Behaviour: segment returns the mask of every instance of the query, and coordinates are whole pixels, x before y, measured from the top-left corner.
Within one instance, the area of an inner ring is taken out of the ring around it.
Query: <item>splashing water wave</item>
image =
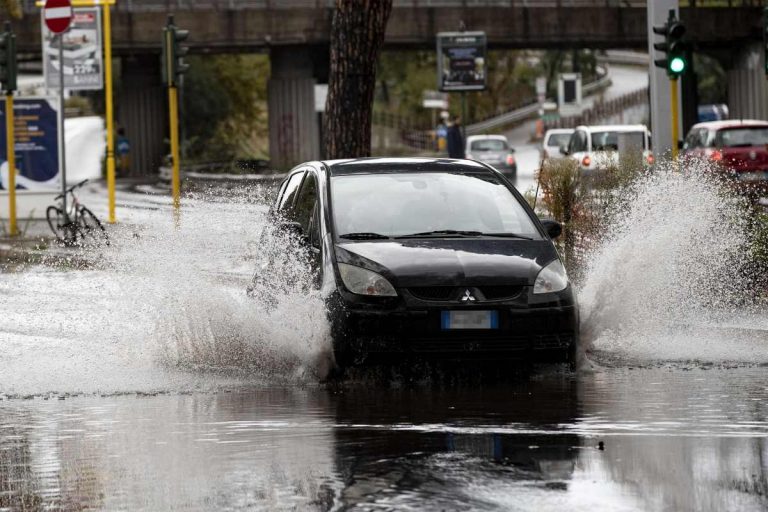
[[[221,201],[205,195],[187,200],[178,226],[167,208],[130,211],[134,225],[119,225],[114,232],[112,246],[76,255],[87,260],[87,270],[33,267],[24,272],[5,274],[0,280],[0,294],[11,307],[0,316],[0,396],[50,393],[106,393],[208,390],[246,384],[316,382],[324,376],[330,364],[330,346],[322,299],[305,293],[298,285],[282,287],[273,308],[266,309],[244,293],[260,255],[270,248],[261,246],[260,234],[264,226],[266,208],[249,193],[239,192]]]
[[[639,360],[761,363],[768,362],[768,322],[765,311],[745,301],[753,292],[748,273],[744,272],[745,254],[749,239],[744,203],[726,192],[704,165],[690,164],[681,172],[663,166],[654,173],[640,178],[629,190],[611,220],[611,234],[591,255],[580,295],[583,333],[588,348],[597,353]]]

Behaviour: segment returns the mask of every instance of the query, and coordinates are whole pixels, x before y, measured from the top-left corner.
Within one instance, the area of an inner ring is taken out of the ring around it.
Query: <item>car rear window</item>
[[[494,175],[488,173],[406,172],[334,176],[331,180],[331,201],[337,236],[352,233],[374,233],[386,236],[401,236],[439,230],[479,231],[485,233],[500,233],[519,234],[537,239],[541,237],[531,218],[515,195]]]
[[[509,147],[505,141],[498,139],[485,139],[483,140],[476,140],[471,143],[470,149],[474,151],[504,151]]]
[[[768,145],[768,127],[741,127],[737,128],[722,129],[717,132],[715,139],[715,143],[717,147],[739,147],[762,146]]]
[[[559,147],[567,145],[570,141],[571,135],[570,133],[559,133],[555,134],[551,134],[549,137],[546,145],[549,146]]]
[[[634,132],[601,131],[591,133],[593,151],[619,151],[620,139],[625,148],[646,149],[645,138],[646,134],[640,131]]]

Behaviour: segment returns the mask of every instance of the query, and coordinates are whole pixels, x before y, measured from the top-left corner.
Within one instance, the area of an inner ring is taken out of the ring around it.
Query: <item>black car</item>
[[[293,245],[307,255],[315,282],[326,302],[337,363],[342,366],[380,357],[426,356],[430,357],[574,361],[578,339],[578,312],[575,295],[551,238],[560,235],[559,223],[539,220],[519,193],[498,171],[483,163],[465,160],[417,158],[365,158],[361,159],[306,163],[293,169],[282,185],[272,213],[274,222],[301,242]]]

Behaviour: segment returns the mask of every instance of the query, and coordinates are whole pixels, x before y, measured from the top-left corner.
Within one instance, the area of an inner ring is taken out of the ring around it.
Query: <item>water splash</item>
[[[702,163],[688,163],[681,173],[668,164],[659,166],[654,173],[640,178],[628,190],[613,215],[610,223],[612,233],[591,255],[580,297],[582,309],[582,327],[587,343],[592,350],[632,358],[657,360],[731,361],[758,363],[768,361],[765,350],[768,345],[768,324],[764,313],[745,304],[745,298],[753,294],[752,284],[744,267],[749,239],[745,204],[712,178],[712,170]]]
[[[295,279],[281,289],[273,308],[268,310],[244,293],[259,259],[269,249],[259,237],[265,225],[266,206],[261,196],[247,190],[229,191],[225,199],[206,192],[186,200],[179,223],[175,223],[168,207],[131,209],[127,221],[112,231],[112,246],[78,252],[66,261],[79,261],[75,268],[36,267],[0,278],[0,294],[15,304],[11,313],[0,316],[0,368],[0,394],[156,392],[219,389],[223,386],[283,382],[315,382],[324,377],[330,363],[330,346],[322,299],[306,292]],[[284,241],[273,237],[270,243],[277,249],[284,247]]]

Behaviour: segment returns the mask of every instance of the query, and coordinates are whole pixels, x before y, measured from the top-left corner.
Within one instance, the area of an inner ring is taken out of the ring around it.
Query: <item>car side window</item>
[[[293,211],[292,219],[300,224],[305,234],[309,235],[309,231],[310,223],[317,199],[317,180],[314,174],[308,173],[301,187],[295,207]]]
[[[569,152],[570,154],[587,151],[587,137],[585,131],[577,131],[571,139],[569,145]]]
[[[278,203],[277,212],[285,216],[294,203],[294,200],[299,189],[299,186],[305,173],[303,172],[298,172],[289,178],[284,187],[284,189]]]
[[[320,242],[321,238],[320,225],[319,202],[315,201],[314,207],[312,212],[309,229],[309,241],[311,246],[319,249],[321,246]]]
[[[685,140],[684,149],[694,149],[701,146],[700,141],[700,130],[692,130],[688,135]]]

